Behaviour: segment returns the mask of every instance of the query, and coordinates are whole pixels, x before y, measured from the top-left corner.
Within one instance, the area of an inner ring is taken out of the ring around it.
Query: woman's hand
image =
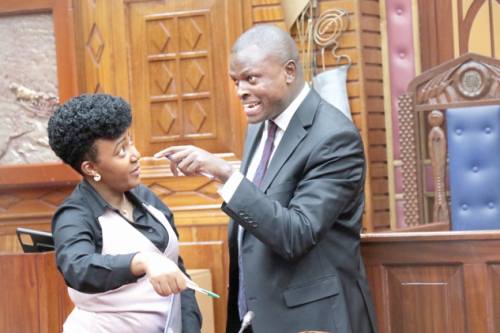
[[[134,256],[131,262],[131,270],[134,275],[138,276],[147,273],[150,282],[157,293],[162,296],[168,296],[173,293],[176,294],[183,291],[187,288],[186,284],[188,279],[178,267],[176,263],[160,254],[151,252],[140,252]]]

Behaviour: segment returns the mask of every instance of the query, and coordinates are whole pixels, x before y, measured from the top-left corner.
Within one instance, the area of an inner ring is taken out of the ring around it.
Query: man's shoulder
[[[316,116],[313,122],[313,127],[323,129],[328,132],[345,131],[358,131],[356,125],[339,110],[334,106],[325,101],[326,100],[321,99],[316,111]]]

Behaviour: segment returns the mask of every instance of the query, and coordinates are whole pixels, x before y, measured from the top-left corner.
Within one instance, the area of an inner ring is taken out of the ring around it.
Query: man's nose
[[[249,93],[246,84],[240,82],[236,87],[236,93],[237,97],[241,100],[245,98],[244,97],[249,95]]]

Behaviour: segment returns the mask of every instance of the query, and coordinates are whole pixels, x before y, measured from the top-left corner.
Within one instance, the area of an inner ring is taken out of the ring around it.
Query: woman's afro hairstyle
[[[56,155],[82,175],[81,165],[85,160],[89,160],[93,162],[97,162],[97,150],[94,146],[94,142],[99,139],[116,139],[121,135],[130,127],[132,120],[131,108],[129,104],[121,98],[105,94],[84,94],[73,98],[59,107],[52,115],[48,123],[48,133],[50,146]]]

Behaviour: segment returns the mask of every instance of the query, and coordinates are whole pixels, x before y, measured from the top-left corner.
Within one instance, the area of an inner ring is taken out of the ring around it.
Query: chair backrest
[[[446,124],[451,120],[442,112],[449,109],[454,117],[452,109],[465,108],[460,115],[466,117],[465,123],[472,126],[472,119],[479,122],[477,108],[484,106],[500,106],[500,60],[471,53],[467,53],[423,73],[412,80],[408,88],[409,93],[399,96],[399,108],[401,152],[404,198],[404,217],[406,226],[417,226],[433,222],[443,222],[449,225],[450,217],[448,206],[449,193],[447,183],[447,161]],[[463,180],[458,174],[451,179],[452,193]],[[461,215],[464,211],[456,212],[457,204],[453,204],[453,213]],[[453,152],[462,150],[462,146],[454,148]],[[458,195],[454,195],[458,201]]]
[[[500,105],[465,108],[455,108],[446,110],[451,196],[452,230],[477,230],[500,229],[500,135]]]

